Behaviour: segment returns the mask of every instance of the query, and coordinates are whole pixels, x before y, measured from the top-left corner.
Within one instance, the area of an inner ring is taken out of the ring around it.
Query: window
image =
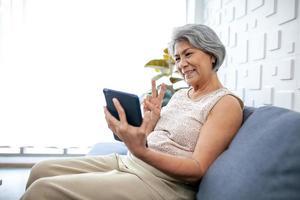
[[[101,88],[107,87],[140,94],[150,89],[150,79],[153,75],[151,70],[143,67],[148,60],[162,56],[162,50],[166,47],[173,27],[184,24],[186,20],[186,0],[111,0],[107,1],[91,0],[2,0],[0,6],[0,99],[0,131],[1,135],[0,146],[27,146],[61,146],[65,147],[78,146],[88,146],[97,142],[113,140],[112,134],[106,125],[103,113],[104,99]]]

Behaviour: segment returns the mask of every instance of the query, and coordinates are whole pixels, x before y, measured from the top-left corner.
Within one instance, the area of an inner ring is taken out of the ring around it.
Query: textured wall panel
[[[235,47],[237,44],[237,31],[232,27],[230,27],[229,30],[229,46],[231,47]]]
[[[283,48],[286,53],[290,54],[295,52],[295,42],[291,42],[293,41],[289,42],[285,42],[283,45]]]
[[[278,72],[278,67],[276,66],[272,66],[272,70],[271,75],[273,76],[277,76]]]
[[[237,88],[237,71],[235,70],[230,70],[229,74],[228,72],[227,74],[227,78],[226,76],[227,80],[226,85],[229,89],[234,90],[238,89]]]
[[[269,51],[270,49],[270,51],[279,49],[281,46],[281,32],[280,30],[278,31],[270,32],[267,36],[267,42],[268,40],[267,45]]]
[[[294,60],[292,59],[290,60],[281,61],[278,66],[278,77],[282,80],[291,80],[293,79],[294,69]]]
[[[295,19],[296,19],[297,13],[297,0],[277,0],[278,2],[278,20],[279,24],[283,24]]]
[[[258,22],[256,18],[251,18],[248,23],[248,27],[249,29],[253,29],[257,27],[258,23]]]
[[[228,6],[225,10],[225,12],[224,21],[228,23],[233,21],[235,17],[235,10],[234,6]]]
[[[263,88],[263,92],[262,90],[263,96],[263,101],[262,103],[266,105],[271,105],[273,104],[274,92],[274,88],[271,86],[266,86],[264,87]]]
[[[237,89],[235,94],[240,97],[244,102],[245,100],[245,88],[239,88]]]
[[[252,11],[256,10],[264,5],[264,0],[248,0],[249,5],[249,9]]]
[[[299,0],[204,0],[195,0],[203,2],[200,12],[207,13],[206,19],[202,22],[212,27],[221,37],[222,42],[226,45],[227,53],[226,60],[220,70],[220,75],[224,85],[231,89],[244,100],[246,105],[252,106],[271,105],[275,105],[300,111],[300,37]]]
[[[278,91],[276,92],[275,93],[275,97],[274,101],[275,99],[274,105],[277,106],[286,108],[291,109],[293,109],[294,105],[293,106],[294,102],[294,92],[292,91]]]
[[[251,90],[259,90],[261,89],[262,75],[262,66],[260,65],[255,65],[248,68],[248,73],[246,79],[247,88]]]
[[[247,12],[247,1],[245,0],[239,0],[237,1],[236,2],[235,9],[235,13],[236,19],[239,19],[245,16],[246,16]]]
[[[229,45],[230,35],[230,30],[229,26],[227,26],[223,29],[222,34],[222,38],[221,36],[222,39],[222,43],[223,41],[224,45],[228,46]]]
[[[246,63],[248,60],[248,41],[244,39],[240,39],[242,40],[238,40],[238,45],[236,49],[236,55],[238,55],[237,58],[237,63]]]
[[[277,10],[277,0],[266,0],[266,5],[265,3],[266,9],[266,17],[270,17],[275,14],[276,14]]]
[[[260,34],[253,37],[251,37],[249,46],[250,50],[249,57],[250,55],[250,60],[256,60],[263,59],[265,58],[266,40],[266,34]]]

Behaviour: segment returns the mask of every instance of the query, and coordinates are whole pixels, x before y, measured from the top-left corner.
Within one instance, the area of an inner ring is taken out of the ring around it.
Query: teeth
[[[184,75],[188,75],[195,71],[194,69],[192,70],[191,70],[184,72]]]
[[[197,70],[194,69],[193,70],[189,70],[185,72],[184,71],[184,75],[185,79],[188,79],[192,77],[193,76],[193,72]]]

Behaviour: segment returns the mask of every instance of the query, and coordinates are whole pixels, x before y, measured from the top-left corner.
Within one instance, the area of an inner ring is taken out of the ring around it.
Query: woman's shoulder
[[[241,113],[243,109],[244,105],[240,98],[236,96],[232,93],[228,93],[221,98],[220,99],[215,105],[212,110],[213,113],[217,112],[222,113],[228,113],[226,114],[233,113],[231,114],[237,113]]]
[[[235,106],[243,108],[242,107],[241,100],[238,98],[240,97],[238,97],[233,94],[230,94],[226,95],[222,98],[220,99],[220,103],[226,106],[223,107],[230,106]]]
[[[225,93],[223,98],[220,99],[220,100],[222,104],[227,104],[225,105],[229,104],[233,106],[234,105],[235,105],[242,108],[242,109],[244,108],[244,104],[241,98],[238,96],[233,92],[226,88],[223,88],[224,93]]]

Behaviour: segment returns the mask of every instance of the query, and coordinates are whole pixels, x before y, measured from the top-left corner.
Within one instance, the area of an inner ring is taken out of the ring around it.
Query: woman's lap
[[[28,189],[24,196],[24,199],[37,199],[41,200],[45,199],[49,200],[56,199],[65,199],[63,200],[74,199],[111,199],[161,199],[158,194],[153,191],[138,177],[136,175],[116,170],[105,172],[94,172],[69,175],[64,175],[42,178],[34,182]]]
[[[22,200],[37,199],[41,200],[45,199],[49,200],[54,199],[122,199],[167,199],[172,196],[181,199],[190,199],[189,197],[194,193],[180,184],[175,183],[173,179],[165,179],[157,175],[157,170],[152,167],[147,167],[147,164],[140,165],[140,162],[137,163],[126,156],[120,156],[115,154],[105,156],[83,157],[68,159],[49,160],[36,164],[32,169],[27,185],[28,189],[23,196]]]

